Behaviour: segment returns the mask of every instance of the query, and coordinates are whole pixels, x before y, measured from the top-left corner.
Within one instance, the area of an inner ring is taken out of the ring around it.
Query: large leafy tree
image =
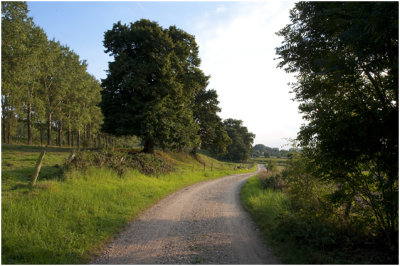
[[[317,176],[339,184],[340,194],[345,198],[357,198],[369,207],[379,229],[385,234],[392,244],[395,242],[398,223],[398,42],[398,2],[299,2],[290,13],[291,23],[278,33],[284,38],[282,45],[276,49],[281,61],[279,66],[289,72],[297,73],[297,83],[293,85],[296,100],[300,102],[299,109],[310,123],[303,125],[297,137],[306,155],[314,162]]]
[[[250,157],[255,136],[255,134],[249,132],[247,128],[243,125],[243,121],[230,118],[223,121],[227,132],[232,142],[227,148],[227,153],[222,158],[226,160],[239,162],[248,160]]]
[[[170,149],[181,149],[199,141],[197,136],[198,126],[194,121],[191,105],[195,92],[201,88],[201,83],[205,77],[198,67],[200,63],[198,56],[198,49],[194,37],[175,27],[164,29],[154,22],[143,19],[129,25],[124,25],[119,22],[114,24],[113,28],[105,33],[104,45],[107,52],[114,56],[114,61],[109,63],[108,77],[101,82],[103,87],[101,107],[104,117],[103,131],[117,136],[128,135],[135,135],[144,139],[144,152],[153,152],[155,145]]]
[[[204,88],[199,90],[195,97],[193,104],[193,113],[196,121],[199,125],[199,134],[201,142],[201,148],[207,150],[215,156],[220,155],[225,155],[227,151],[227,146],[231,144],[231,140],[228,135],[226,131],[225,126],[220,118],[217,113],[221,111],[218,105],[219,104],[217,92],[214,90],[207,90]],[[197,147],[193,147],[192,153],[196,152]]]

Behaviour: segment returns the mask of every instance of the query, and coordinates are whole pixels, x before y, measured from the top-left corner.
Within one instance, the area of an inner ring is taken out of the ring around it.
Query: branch
[[[380,87],[372,76],[371,77],[370,71],[368,71],[365,67],[361,65],[361,67],[364,72],[367,76],[369,80],[375,89],[377,95],[379,99],[382,103],[384,109],[387,111],[387,103],[385,98],[381,91]]]

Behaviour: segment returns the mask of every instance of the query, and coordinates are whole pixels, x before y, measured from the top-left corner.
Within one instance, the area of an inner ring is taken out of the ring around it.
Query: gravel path
[[[118,236],[93,263],[98,264],[245,264],[278,264],[278,260],[273,256],[271,250],[261,242],[254,224],[249,216],[241,206],[239,194],[242,185],[253,173],[228,176],[214,180],[199,183],[183,189],[167,197],[148,210],[141,216],[130,224],[125,231]],[[260,164],[257,171],[261,170]]]

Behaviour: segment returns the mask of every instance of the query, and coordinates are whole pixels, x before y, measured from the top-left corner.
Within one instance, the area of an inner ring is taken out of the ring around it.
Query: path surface
[[[242,207],[239,194],[241,185],[254,173],[229,176],[196,184],[181,190],[169,196],[148,210],[128,226],[127,230],[122,233],[105,250],[102,255],[95,260],[93,264],[234,264],[275,264],[279,263],[270,250],[261,241],[254,224],[248,214]],[[262,166],[258,165],[258,172]]]

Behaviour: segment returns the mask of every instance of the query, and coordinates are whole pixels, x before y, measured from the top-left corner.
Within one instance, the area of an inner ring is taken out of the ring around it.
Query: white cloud
[[[216,13],[222,13],[228,10],[227,9],[227,8],[223,6],[220,6],[216,9]]]
[[[223,6],[198,18],[198,22],[196,26],[196,40],[200,47],[200,56],[202,60],[202,68],[205,73],[211,75],[209,87],[217,90],[222,110],[221,117],[225,119],[230,117],[243,120],[250,131],[256,134],[255,144],[260,143],[270,146],[281,147],[288,141],[284,138],[295,138],[299,127],[302,122],[301,117],[297,110],[297,104],[290,99],[294,96],[289,94],[290,88],[287,83],[295,80],[292,76],[277,68],[278,61],[275,61],[275,47],[280,45],[281,39],[274,34],[289,22],[289,9],[294,6],[293,2],[269,1],[265,2],[236,3],[227,7]]]

